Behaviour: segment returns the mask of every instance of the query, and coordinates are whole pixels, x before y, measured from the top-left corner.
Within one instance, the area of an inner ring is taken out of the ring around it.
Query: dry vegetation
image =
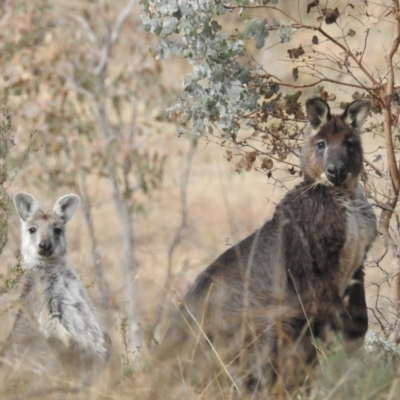
[[[52,204],[56,198],[68,192],[76,192],[83,200],[83,207],[69,224],[68,239],[70,259],[88,290],[99,316],[113,343],[113,355],[108,365],[90,382],[69,379],[67,375],[36,371],[32,376],[19,374],[19,364],[0,368],[0,399],[183,399],[216,399],[257,398],[246,392],[236,393],[223,367],[214,360],[191,360],[195,374],[190,382],[185,380],[178,362],[154,352],[176,301],[184,295],[199,272],[229,245],[246,236],[272,215],[275,205],[296,181],[284,166],[274,177],[283,179],[284,185],[257,172],[237,174],[233,163],[227,163],[225,150],[201,137],[193,143],[189,137],[178,136],[175,125],[165,119],[165,107],[180,89],[182,76],[187,72],[187,65],[181,60],[172,59],[156,62],[148,49],[155,40],[140,29],[137,6],[118,27],[118,16],[130,1],[100,2],[65,0],[29,2],[5,0],[0,6],[1,67],[0,94],[4,109],[12,112],[12,128],[7,143],[12,144],[9,154],[0,154],[7,171],[7,178],[0,182],[1,210],[7,218],[11,210],[8,197],[21,190],[31,192],[42,203]],[[268,398],[319,399],[397,399],[400,393],[399,368],[393,355],[385,357],[380,354],[348,360],[339,344],[321,353],[319,376],[298,389],[296,394],[288,394],[281,388],[272,388]],[[1,253],[0,328],[0,343],[6,339],[16,314],[21,283],[13,284],[20,270],[15,268],[19,246],[19,224],[15,213],[8,221],[8,241]],[[367,302],[375,310],[379,291],[379,305],[385,307],[387,288],[385,264],[381,263],[381,268],[367,268]],[[121,221],[121,206],[127,212],[134,228],[130,255],[134,263],[126,270],[126,231]],[[383,135],[369,132],[363,138],[367,154],[382,155],[379,149],[384,143]],[[135,335],[130,334],[128,297],[129,289],[136,295]],[[381,256],[383,249],[378,242],[371,253],[371,260]],[[107,46],[114,28],[118,28],[118,41]],[[103,51],[109,51],[107,65],[102,65]],[[102,106],[108,110],[106,120],[101,120]],[[381,171],[386,167],[384,158],[377,164]],[[137,351],[137,341],[145,344]],[[343,100],[351,100],[348,92]]]

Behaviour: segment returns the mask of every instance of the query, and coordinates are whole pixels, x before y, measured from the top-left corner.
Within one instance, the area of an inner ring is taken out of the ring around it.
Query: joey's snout
[[[336,163],[328,163],[326,166],[325,170],[325,174],[327,178],[331,183],[335,185],[339,185],[343,183],[346,179],[348,174],[348,171],[346,165],[342,162],[338,162]]]
[[[53,252],[53,246],[51,241],[41,241],[38,246],[38,252],[40,256],[47,257],[51,256]]]

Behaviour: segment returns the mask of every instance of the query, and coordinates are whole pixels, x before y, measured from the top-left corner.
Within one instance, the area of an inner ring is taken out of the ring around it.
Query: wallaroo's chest
[[[61,264],[57,265],[43,265],[39,264],[27,271],[25,283],[22,295],[22,301],[28,309],[32,309],[34,314],[49,312],[49,305],[55,301],[65,303],[72,303],[81,300],[82,294],[81,286],[74,272],[66,265]]]
[[[340,254],[339,283],[339,296],[343,295],[354,273],[362,264],[368,251],[377,235],[376,217],[371,206],[366,200],[360,189],[358,187],[354,196],[339,198],[338,200],[342,205],[344,210],[346,222],[345,238],[345,242]]]
[[[309,267],[317,274],[327,274],[338,289],[339,295],[343,295],[356,270],[361,267],[367,252],[371,246],[377,234],[376,223],[376,218],[372,208],[365,198],[360,188],[356,184],[351,190],[331,185],[316,184],[305,181],[288,194],[277,210],[281,222],[289,227],[284,231],[287,238],[288,247],[284,249],[288,255],[294,255],[289,260],[302,260],[299,265],[306,265],[309,260],[313,260]]]

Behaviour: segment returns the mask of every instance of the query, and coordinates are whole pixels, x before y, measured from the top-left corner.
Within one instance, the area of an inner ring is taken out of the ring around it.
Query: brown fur
[[[166,345],[175,349],[187,342],[194,362],[204,356],[209,361],[218,353],[217,376],[226,375],[250,388],[260,387],[270,376],[288,382],[294,382],[316,358],[315,339],[327,340],[331,332],[341,331],[347,341],[363,339],[368,323],[364,289],[363,260],[376,235],[376,218],[359,187],[358,181],[362,168],[362,151],[359,129],[368,114],[369,104],[363,101],[352,102],[341,116],[331,116],[329,106],[319,98],[309,99],[306,105],[310,125],[302,151],[303,182],[289,192],[277,207],[272,219],[250,236],[226,251],[199,275],[180,308],[181,322],[172,326],[167,334]]]

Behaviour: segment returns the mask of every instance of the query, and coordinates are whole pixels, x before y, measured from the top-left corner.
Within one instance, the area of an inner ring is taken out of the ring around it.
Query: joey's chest
[[[79,288],[74,281],[65,276],[61,273],[39,269],[32,269],[28,274],[22,298],[25,308],[29,309],[31,314],[37,317],[43,314],[51,314],[54,312],[61,313],[64,305],[74,303],[79,296]]]

